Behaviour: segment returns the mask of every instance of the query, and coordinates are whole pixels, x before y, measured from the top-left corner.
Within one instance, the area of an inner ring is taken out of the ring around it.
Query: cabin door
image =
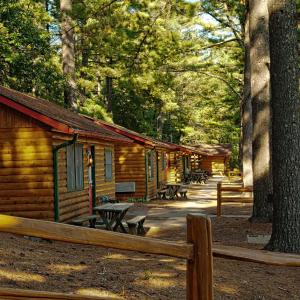
[[[93,214],[93,209],[95,205],[96,193],[95,171],[95,146],[92,146],[87,149],[88,169],[89,192],[89,213],[92,214]]]

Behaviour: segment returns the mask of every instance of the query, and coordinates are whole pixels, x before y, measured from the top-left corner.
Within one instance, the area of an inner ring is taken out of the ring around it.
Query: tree
[[[47,30],[47,24],[53,21],[52,17],[45,11],[44,1],[34,1],[26,0],[20,1],[14,0],[8,1],[4,0],[0,0],[0,84],[28,93],[32,93],[37,96],[42,97],[60,102],[62,96],[63,84],[63,80],[58,59],[55,50],[55,46],[51,45],[51,34]]]
[[[250,33],[250,53],[251,75],[251,96],[253,124],[252,152],[253,156],[253,180],[254,200],[253,211],[251,221],[268,222],[272,219],[272,206],[269,199],[272,192],[271,167],[270,140],[271,124],[270,99],[270,79],[269,66],[270,62],[269,51],[269,38],[268,17],[267,0],[249,0],[250,18],[249,17]]]
[[[296,11],[296,5],[295,1],[289,0],[269,0],[268,4],[270,19],[270,37],[271,71],[272,105],[273,117],[272,141],[273,169],[273,181],[274,185],[273,189],[274,213],[272,235],[269,243],[266,248],[275,251],[300,253],[300,144],[300,119],[299,86],[299,69],[298,65],[299,59],[298,49]]]
[[[64,100],[65,106],[77,110],[78,106],[76,98],[76,82],[75,59],[75,55],[74,28],[74,24],[71,16],[72,10],[72,0],[60,0],[61,18],[61,31],[62,53],[62,63],[63,73],[66,79],[64,90]]]
[[[244,77],[243,98],[241,110],[241,114],[242,120],[241,124],[242,130],[242,139],[241,143],[242,151],[242,163],[243,179],[243,183],[245,187],[253,185],[252,152],[252,132],[253,128],[252,123],[252,117],[251,94],[251,81],[250,58],[250,47],[249,24],[249,2],[247,1],[246,6],[244,28]]]

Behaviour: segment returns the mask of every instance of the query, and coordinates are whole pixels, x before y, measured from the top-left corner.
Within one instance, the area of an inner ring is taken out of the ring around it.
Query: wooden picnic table
[[[178,200],[179,196],[178,198],[178,193],[180,189],[182,186],[182,184],[180,183],[166,183],[165,186],[167,187],[169,196],[170,199],[174,199],[176,197]]]
[[[115,231],[120,227],[123,232],[127,234],[127,232],[122,223],[122,221],[128,210],[134,204],[130,203],[108,203],[106,204],[94,207],[94,211],[99,213],[107,230],[114,231]]]

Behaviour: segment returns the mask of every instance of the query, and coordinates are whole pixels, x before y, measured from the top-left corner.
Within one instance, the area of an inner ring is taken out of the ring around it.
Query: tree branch
[[[205,50],[213,47],[217,47],[222,45],[233,41],[237,41],[238,43],[238,39],[237,38],[233,38],[228,40],[227,40],[217,43],[206,46],[199,49],[199,51]]]
[[[194,69],[182,69],[178,70],[172,69],[174,70],[169,70],[167,71],[177,73],[190,72],[194,72],[202,74],[209,77],[217,79],[221,81],[226,84],[235,95],[236,95],[241,101],[242,97],[227,80],[222,77],[218,75],[209,73],[207,72],[201,71]]]

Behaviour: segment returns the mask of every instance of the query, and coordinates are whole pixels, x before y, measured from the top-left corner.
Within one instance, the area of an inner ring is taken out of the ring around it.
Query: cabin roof
[[[39,98],[7,88],[0,86],[0,103],[12,108],[45,124],[58,131],[71,134],[77,134],[115,142],[133,142],[130,138],[123,136],[112,130],[99,126],[92,121],[74,112],[70,111],[59,105],[44,99]]]
[[[180,145],[169,142],[161,141],[157,139],[150,137],[147,136],[126,128],[122,126],[116,124],[110,123],[100,120],[95,120],[95,122],[101,125],[111,129],[118,133],[122,134],[138,142],[155,147],[159,147],[171,150],[172,151],[179,151],[187,153],[191,153],[202,154],[202,152],[195,148],[190,146]]]
[[[155,146],[171,150],[176,150],[177,145],[164,142],[158,140],[139,133],[119,125],[105,122],[101,120],[95,120],[96,123],[103,126],[103,127],[108,128],[115,131],[115,132],[123,135],[137,142],[147,145],[155,147]]]
[[[232,153],[232,149],[231,144],[208,144],[202,143],[200,144],[192,145],[193,148],[195,148],[203,154],[201,155],[212,156],[223,156],[227,157],[231,155]]]

